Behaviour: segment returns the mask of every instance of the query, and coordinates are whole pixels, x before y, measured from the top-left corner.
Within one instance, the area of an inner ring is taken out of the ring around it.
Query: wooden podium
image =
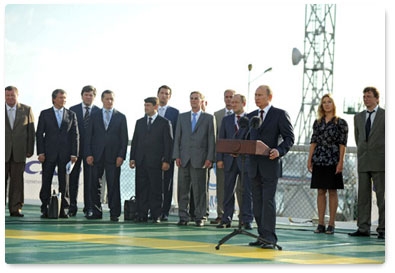
[[[242,163],[241,176],[241,183],[243,183],[244,178],[244,171],[245,155],[260,155],[269,156],[270,149],[266,144],[259,140],[252,140],[230,139],[218,139],[216,146],[217,153],[241,154]],[[221,245],[223,244],[235,235],[242,234],[255,238],[262,244],[271,244],[259,236],[242,229],[240,224],[238,229],[234,229],[234,231],[224,237],[220,240],[215,248],[217,250],[219,250]],[[276,244],[273,244],[273,249],[276,248],[282,251],[282,247]]]
[[[219,153],[240,154],[261,155],[269,156],[270,148],[266,144],[259,140],[252,140],[230,139],[218,139],[216,146],[216,152]]]

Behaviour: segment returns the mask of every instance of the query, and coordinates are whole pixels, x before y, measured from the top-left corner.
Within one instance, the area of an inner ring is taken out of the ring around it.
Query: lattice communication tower
[[[299,131],[296,144],[309,144],[312,132],[312,126],[317,116],[317,109],[321,98],[324,94],[333,92],[333,75],[334,55],[336,4],[327,4],[323,5],[317,4],[308,4],[305,9],[305,27],[304,52],[303,56],[297,49],[293,50],[292,58],[294,66],[302,59],[304,60],[303,81],[302,104],[295,123],[295,131]]]

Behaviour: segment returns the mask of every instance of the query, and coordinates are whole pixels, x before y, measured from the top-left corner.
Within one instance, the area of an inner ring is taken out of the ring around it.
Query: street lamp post
[[[250,84],[261,77],[262,76],[266,73],[272,70],[272,67],[270,67],[263,71],[263,73],[262,73],[258,76],[252,80],[250,80],[250,76],[252,68],[252,64],[248,64],[248,69],[249,73],[248,78],[248,85],[247,102],[247,109],[249,109],[249,105],[250,89]]]

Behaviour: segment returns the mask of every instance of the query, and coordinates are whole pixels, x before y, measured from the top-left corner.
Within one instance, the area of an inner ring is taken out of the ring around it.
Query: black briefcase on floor
[[[124,220],[135,220],[138,214],[137,209],[137,204],[135,196],[132,196],[129,200],[125,200],[124,203]]]
[[[56,194],[55,190],[53,190],[53,193],[51,197],[50,196],[50,201],[48,207],[48,218],[52,219],[56,219],[59,217],[61,204],[61,193]]]

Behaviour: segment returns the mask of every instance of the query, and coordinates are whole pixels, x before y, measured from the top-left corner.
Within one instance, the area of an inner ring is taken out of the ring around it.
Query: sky
[[[302,103],[303,64],[292,66],[291,57],[292,48],[296,47],[303,53],[304,43],[305,3],[298,1],[279,1],[273,2],[248,0],[154,1],[100,1],[95,1],[83,0],[74,5],[66,4],[56,1],[14,1],[6,0],[1,3],[5,25],[0,31],[4,42],[0,58],[3,58],[3,86],[14,85],[20,90],[19,101],[32,106],[37,121],[41,110],[51,107],[51,92],[60,87],[68,93],[67,108],[80,102],[80,91],[84,85],[94,85],[99,92],[94,104],[101,106],[100,93],[108,88],[116,93],[115,108],[127,115],[129,134],[131,139],[136,120],[144,115],[143,100],[149,96],[155,96],[159,86],[167,83],[174,91],[169,104],[184,112],[190,110],[189,95],[191,91],[199,90],[205,95],[208,103],[207,111],[211,113],[223,107],[223,91],[230,88],[249,97],[248,112],[255,109],[253,99],[255,89],[262,84],[270,85],[274,93],[272,102],[274,106],[287,110],[294,124]],[[388,1],[330,1],[336,4],[336,21],[333,95],[340,115],[348,121],[350,127],[349,145],[353,146],[352,116],[342,113],[344,100],[360,100],[364,87],[373,85],[381,91],[381,105],[388,111],[392,110],[386,105],[390,96],[391,44],[390,26],[394,19]],[[248,73],[248,63],[254,66]],[[271,71],[261,75],[270,66]],[[248,79],[252,81],[248,90]]]
[[[51,92],[60,87],[68,92],[67,108],[80,102],[80,92],[83,86],[90,84],[97,88],[98,94],[95,104],[101,106],[100,93],[108,88],[116,93],[115,107],[127,116],[130,139],[136,120],[144,115],[143,108],[144,98],[155,95],[159,86],[167,83],[174,91],[169,104],[184,112],[190,110],[189,95],[191,91],[199,90],[205,95],[208,103],[207,111],[211,113],[224,107],[223,91],[230,88],[249,97],[247,112],[255,110],[254,93],[258,85],[268,84],[274,92],[272,104],[287,110],[294,125],[302,103],[303,62],[294,67],[291,61],[292,48],[296,47],[303,53],[304,43],[305,3],[298,2],[225,1],[197,1],[125,1],[115,4],[98,4],[87,0],[86,4],[33,4],[5,5],[4,85],[15,85],[20,91],[20,101],[32,106],[37,120],[41,110],[51,107]],[[336,4],[336,21],[333,95],[338,108],[342,110],[344,100],[360,100],[364,86],[375,85],[382,93],[381,103],[385,107],[385,6],[366,3],[357,7],[353,4]],[[261,74],[270,66],[272,71]],[[248,63],[254,65],[250,73]],[[345,119],[352,123],[352,116]],[[354,140],[350,136],[350,145]]]

